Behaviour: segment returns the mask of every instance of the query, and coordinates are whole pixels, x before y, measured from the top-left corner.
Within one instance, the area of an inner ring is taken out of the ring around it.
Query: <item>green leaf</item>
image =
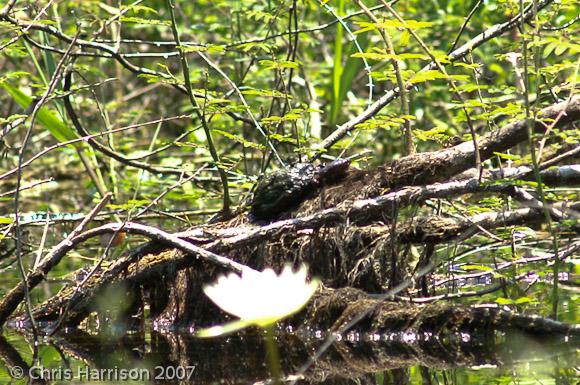
[[[464,84],[457,87],[459,91],[470,93],[479,90],[485,90],[489,88],[489,86],[485,85],[478,84],[472,83],[467,83],[469,84]]]
[[[271,140],[283,143],[289,143],[294,144],[295,142],[295,140],[293,136],[291,135],[282,135],[274,133],[275,134],[270,134],[269,136]]]
[[[564,44],[559,44],[561,45],[557,45],[554,51],[554,54],[557,56],[559,56],[563,54],[568,48],[568,46]]]
[[[264,118],[260,121],[264,124],[272,124],[282,122],[291,121],[295,121],[301,118],[302,118],[304,110],[300,109],[294,109],[289,112],[283,116],[272,116]]]
[[[427,141],[431,140],[440,143],[444,142],[452,136],[448,132],[448,127],[439,126],[433,128],[429,130],[423,130],[419,129],[413,130],[413,134],[416,139],[420,141]]]
[[[519,161],[521,160],[521,156],[512,154],[508,154],[496,152],[494,152],[494,154],[502,159],[515,161]]]
[[[261,60],[260,59],[259,64],[263,66],[268,70],[272,70],[277,69],[277,70],[289,68],[290,69],[299,69],[299,65],[302,64],[298,61],[289,61],[283,60],[279,61],[265,60]]]
[[[131,17],[123,16],[119,18],[121,22],[137,24],[144,25],[152,25],[169,26],[172,24],[167,20],[152,19],[148,19],[137,17]]]
[[[21,28],[9,22],[5,21],[0,21],[0,35],[8,34],[9,33],[13,33],[21,30]]]
[[[386,116],[377,116],[374,120],[370,120],[366,122],[355,125],[358,129],[369,130],[381,129],[388,130],[399,127],[407,120],[415,117],[411,116],[406,116],[408,115],[398,116],[392,115]]]
[[[543,54],[545,58],[549,56],[555,50],[558,45],[556,42],[551,42],[544,47]]]
[[[221,45],[212,44],[209,44],[205,45],[194,45],[180,46],[179,48],[184,52],[201,52],[216,53],[220,53],[225,51],[225,46]]]
[[[342,87],[344,86],[341,81],[344,69],[343,64],[344,27],[340,22],[337,26],[334,41],[334,51],[332,73],[332,84],[331,105],[329,121],[330,126],[332,127],[336,125],[339,117],[344,98],[342,91]],[[344,16],[344,10],[345,0],[339,0],[338,4],[337,15],[340,16]]]
[[[407,29],[400,35],[400,43],[399,41],[400,46],[407,46],[409,43],[411,35],[410,34]]]
[[[426,28],[432,26],[433,24],[432,22],[428,22],[412,20],[405,20],[402,22],[392,19],[394,20],[385,20],[377,23],[371,22],[364,22],[360,21],[354,22],[362,28],[355,32],[360,33],[377,30],[389,28],[401,28],[414,30],[417,29]]]
[[[390,54],[383,50],[375,50],[375,52],[370,52],[356,53],[350,56],[352,57],[359,58],[365,58],[371,60],[383,61],[395,59],[396,60],[402,61],[410,59],[426,59],[428,56],[421,54],[410,53]]]
[[[14,220],[13,218],[5,217],[0,217],[0,224],[4,225],[5,224],[10,224],[14,222]]]
[[[213,129],[212,132],[216,133],[225,137],[241,144],[242,144],[242,146],[246,148],[250,148],[263,149],[263,146],[248,140],[239,135],[236,135],[226,131],[217,129]]]
[[[11,115],[6,118],[0,118],[0,125],[12,123],[13,122],[20,119],[24,119],[28,116],[27,115],[19,114],[13,114],[15,115]]]
[[[138,77],[141,78],[146,79],[147,83],[158,83],[171,85],[182,84],[184,83],[176,78],[168,78],[157,75],[145,74],[139,74]]]
[[[8,73],[0,78],[0,83],[3,83],[7,81],[7,80],[16,79],[26,76],[27,76],[31,75],[27,72],[23,71],[14,71],[9,73]]]
[[[504,305],[511,305],[515,304],[515,301],[511,299],[502,297],[500,297],[495,300],[495,301],[497,304]]]
[[[463,265],[462,268],[464,270],[468,270],[487,271],[491,271],[495,270],[491,267],[483,265],[477,264],[465,264],[467,265]]]
[[[262,51],[265,53],[271,53],[275,48],[275,46],[271,44],[264,42],[247,42],[249,43],[244,43],[237,45],[237,48],[243,50],[241,51],[245,52],[256,51],[254,52]]]
[[[135,5],[121,6],[121,10],[128,9],[134,13],[139,13],[154,14],[158,14],[158,12],[156,9],[149,7],[137,4]]]
[[[37,116],[38,120],[58,141],[63,142],[78,138],[77,134],[69,127],[65,124],[49,109],[45,106],[40,108]],[[0,82],[0,85],[9,92],[14,99],[23,109],[27,109],[32,102],[32,98],[18,89],[11,86],[4,82]]]
[[[447,77],[446,75],[441,72],[437,70],[426,70],[428,71],[424,71],[416,73],[409,81],[413,84],[421,83],[438,79],[446,79]]]
[[[514,301],[515,304],[535,304],[539,302],[535,299],[528,297],[521,297]]]
[[[130,210],[139,207],[145,206],[151,202],[147,200],[134,200],[130,199],[124,204],[108,204],[107,207],[108,208],[112,210]]]
[[[263,24],[267,24],[276,19],[276,16],[270,13],[259,10],[252,10],[252,11],[245,12],[247,16],[256,20],[257,21],[261,21],[265,23]]]
[[[262,96],[276,98],[285,98],[292,99],[292,96],[288,94],[279,91],[273,90],[251,89],[245,89],[247,90],[242,90],[241,93],[245,95],[249,95]]]

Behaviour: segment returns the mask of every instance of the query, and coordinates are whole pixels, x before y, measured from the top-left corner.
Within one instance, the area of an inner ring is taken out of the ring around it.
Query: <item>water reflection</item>
[[[575,349],[579,342],[553,338],[543,340],[533,339],[520,334],[506,333],[491,336],[458,332],[443,336],[426,333],[400,332],[381,335],[367,335],[351,332],[339,340],[317,360],[316,364],[303,373],[298,371],[323,342],[324,334],[317,331],[303,331],[296,333],[278,333],[283,372],[302,383],[347,384],[353,383],[408,384],[433,384],[438,383],[473,384],[531,379],[555,381],[560,384],[574,383],[574,366],[579,364]],[[42,341],[36,363],[30,353],[29,337],[11,331],[4,337],[0,336],[0,383],[33,384],[167,384],[252,383],[266,381],[269,375],[261,336],[255,331],[249,331],[222,339],[198,339],[187,333],[172,333],[152,331],[115,336],[75,331]],[[13,378],[18,373],[15,368],[20,368],[24,379],[15,382]]]

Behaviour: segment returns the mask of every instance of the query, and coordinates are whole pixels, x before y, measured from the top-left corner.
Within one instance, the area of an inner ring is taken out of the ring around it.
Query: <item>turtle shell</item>
[[[319,169],[318,174],[319,183],[324,186],[337,182],[341,180],[345,177],[350,166],[350,161],[346,159],[337,159],[325,165]]]
[[[257,220],[270,220],[275,218],[284,212],[298,205],[308,197],[318,186],[318,171],[316,167],[308,163],[298,163],[285,170],[280,170],[266,175],[259,183],[255,190],[253,198],[251,202],[250,215]]]

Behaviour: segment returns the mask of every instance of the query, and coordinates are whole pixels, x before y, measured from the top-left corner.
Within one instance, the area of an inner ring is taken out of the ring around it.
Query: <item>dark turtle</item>
[[[251,204],[250,213],[251,218],[255,220],[271,220],[277,217],[282,213],[297,206],[319,189],[321,186],[336,182],[344,177],[349,166],[349,161],[344,159],[338,159],[324,166],[315,166],[310,163],[297,163],[287,169],[276,171],[267,175],[261,180],[256,188]]]
[[[339,181],[345,177],[350,165],[350,161],[346,159],[337,159],[319,168],[319,173],[318,177],[321,185],[323,186],[335,183]]]

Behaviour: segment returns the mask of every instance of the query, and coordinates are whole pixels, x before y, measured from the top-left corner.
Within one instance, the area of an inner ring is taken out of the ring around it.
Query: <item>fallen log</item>
[[[288,261],[309,263],[313,273],[332,287],[353,286],[371,292],[380,292],[396,285],[410,276],[412,263],[407,245],[413,243],[434,244],[467,237],[482,229],[545,220],[540,207],[520,208],[510,212],[481,214],[465,219],[432,216],[398,222],[399,211],[429,199],[472,193],[498,192],[508,194],[514,190],[510,185],[482,184],[476,179],[419,186],[415,185],[443,180],[470,168],[474,148],[470,141],[448,149],[406,157],[388,166],[366,171],[352,170],[343,183],[332,187],[318,197],[305,202],[296,212],[297,218],[278,221],[266,226],[251,225],[243,214],[227,222],[201,226],[182,233],[172,235],[153,229],[148,230],[131,223],[105,226],[79,235],[71,240],[72,245],[104,232],[128,231],[150,236],[154,241],[88,276],[79,287],[66,288],[51,299],[34,310],[34,315],[41,321],[51,322],[59,318],[65,326],[76,326],[92,312],[94,299],[108,286],[125,284],[128,288],[143,287],[152,291],[154,319],[168,324],[183,325],[204,321],[207,307],[200,288],[226,269],[238,271],[246,266],[258,269],[268,266],[279,268]],[[526,139],[527,131],[525,121],[510,124],[482,139],[480,151],[483,160]],[[570,100],[541,110],[540,117],[560,128],[580,118],[580,97],[576,96]],[[17,302],[3,300],[0,304],[0,313],[4,318],[13,311]],[[539,120],[534,123],[537,130],[545,129],[545,124]],[[38,282],[30,280],[29,289]]]

